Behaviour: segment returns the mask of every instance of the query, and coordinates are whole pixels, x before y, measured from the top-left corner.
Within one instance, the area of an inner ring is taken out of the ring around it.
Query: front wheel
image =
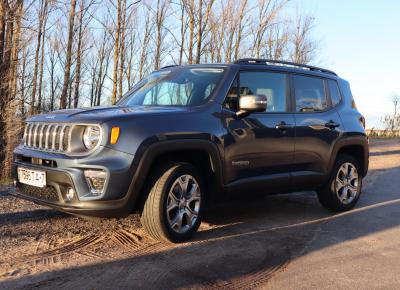
[[[341,154],[338,157],[333,168],[329,181],[317,192],[320,203],[328,209],[337,212],[344,211],[352,209],[356,205],[361,193],[362,182],[361,169],[359,163],[356,159],[349,155]]]
[[[145,203],[141,217],[142,224],[148,233],[155,239],[172,242],[183,242],[191,238],[196,232],[200,224],[203,202],[203,191],[202,180],[195,167],[187,163],[178,163],[169,165],[157,175]]]

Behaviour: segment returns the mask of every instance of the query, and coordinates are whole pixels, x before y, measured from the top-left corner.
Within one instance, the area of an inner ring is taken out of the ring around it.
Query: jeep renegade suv
[[[219,196],[226,200],[234,192],[249,195],[256,193],[278,193],[305,190],[316,190],[322,206],[334,211],[345,211],[354,207],[360,196],[363,177],[367,174],[369,158],[368,140],[364,128],[364,117],[357,111],[348,83],[329,70],[286,62],[254,59],[244,59],[231,64],[172,66],[154,72],[134,86],[115,106],[83,109],[65,110],[32,117],[27,122],[22,143],[15,149],[13,171],[17,196],[72,214],[105,217],[123,217],[135,210],[140,211],[142,224],[151,236],[157,239],[181,243],[190,238],[198,229],[206,199]]]

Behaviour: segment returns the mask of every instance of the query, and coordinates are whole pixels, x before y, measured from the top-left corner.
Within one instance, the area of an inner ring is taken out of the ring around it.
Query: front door
[[[223,121],[226,132],[224,139],[225,162],[224,166],[225,182],[229,189],[235,190],[244,188],[249,189],[256,187],[264,192],[285,191],[290,188],[290,174],[292,169],[294,154],[294,128],[295,122],[293,114],[288,112],[289,105],[288,78],[286,74],[282,73],[257,70],[258,71],[241,71],[226,99],[223,111]],[[238,97],[252,94],[263,95],[267,96],[267,111],[259,113],[255,113],[243,118],[236,117],[235,113],[238,109]]]

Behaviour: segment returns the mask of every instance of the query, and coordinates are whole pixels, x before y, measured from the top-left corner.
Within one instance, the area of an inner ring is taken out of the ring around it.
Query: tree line
[[[299,63],[308,63],[314,60],[318,44],[311,34],[316,21],[311,15],[297,12],[288,6],[289,0],[138,0],[0,0],[0,73],[2,81],[0,85],[0,159],[3,177],[9,175],[13,149],[19,142],[26,118],[32,115],[59,109],[115,104],[135,83],[147,74],[164,66],[174,64],[213,63],[231,62],[237,59],[247,57],[290,60]]]

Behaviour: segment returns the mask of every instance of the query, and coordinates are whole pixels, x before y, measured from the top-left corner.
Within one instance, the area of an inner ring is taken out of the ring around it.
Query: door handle
[[[330,129],[334,129],[340,126],[341,125],[331,120],[329,122],[325,124],[325,128],[326,127]]]
[[[293,125],[287,124],[287,123],[283,121],[281,122],[277,124],[276,124],[275,128],[282,131],[289,130],[287,129],[293,128]]]

